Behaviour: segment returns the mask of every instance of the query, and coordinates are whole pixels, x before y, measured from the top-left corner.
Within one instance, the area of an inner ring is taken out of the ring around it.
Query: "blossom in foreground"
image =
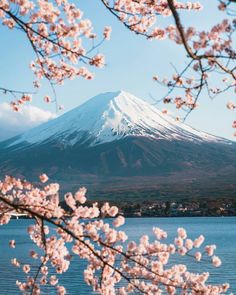
[[[147,294],[174,294],[179,291],[183,293],[194,294],[226,294],[229,284],[214,285],[206,283],[210,274],[205,271],[199,274],[190,272],[187,266],[181,262],[182,257],[186,255],[197,263],[206,259],[216,267],[221,265],[221,259],[213,253],[217,250],[215,245],[206,245],[202,248],[205,238],[201,235],[195,239],[191,239],[184,228],[178,228],[176,235],[172,243],[166,242],[168,233],[158,227],[153,228],[154,239],[145,234],[137,241],[129,240],[127,234],[120,229],[125,220],[116,206],[111,206],[108,202],[99,207],[98,202],[88,206],[85,195],[87,189],[81,188],[74,194],[66,192],[64,199],[70,210],[66,211],[60,206],[59,197],[59,184],[51,183],[44,186],[36,187],[28,182],[8,176],[0,183],[0,225],[9,223],[12,213],[22,213],[35,220],[32,224],[28,226],[27,231],[36,248],[30,249],[29,254],[33,262],[25,264],[15,258],[10,261],[12,265],[22,270],[25,275],[25,281],[16,280],[16,284],[22,293],[40,294],[46,284],[48,288],[55,288],[55,292],[62,295],[67,293],[65,287],[61,285],[59,276],[69,269],[72,257],[76,256],[87,261],[87,265],[84,270],[84,280],[95,291],[100,294],[132,294],[136,292]],[[178,255],[179,261],[174,265],[170,262],[173,255]],[[45,174],[41,174],[40,178],[43,183],[49,179]],[[13,239],[8,245],[14,248],[16,244]],[[35,265],[38,265],[37,276],[35,278]],[[103,217],[113,218],[112,222],[108,219],[103,219]]]
[[[15,248],[16,247],[15,240],[11,240],[9,241],[9,245],[11,248]]]
[[[44,183],[48,181],[48,177],[45,173],[39,176],[41,182]]]
[[[104,30],[103,34],[105,39],[108,40],[110,40],[112,29],[111,27],[107,26],[104,28]]]
[[[230,110],[234,110],[236,107],[236,105],[231,101],[230,100],[227,104],[227,108]]]

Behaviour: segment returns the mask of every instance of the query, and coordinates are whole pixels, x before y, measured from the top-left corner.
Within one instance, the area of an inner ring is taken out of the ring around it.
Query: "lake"
[[[157,226],[167,231],[169,235],[169,241],[174,237],[178,227],[183,227],[187,230],[189,238],[194,238],[201,234],[206,237],[205,244],[217,244],[216,255],[220,256],[223,265],[219,268],[215,268],[205,262],[197,263],[192,263],[191,258],[183,257],[189,261],[189,269],[196,272],[207,271],[211,272],[211,278],[208,282],[215,283],[221,283],[226,282],[230,283],[231,287],[230,291],[236,294],[236,217],[222,217],[218,218],[210,217],[203,217],[199,218],[127,218],[126,223],[121,229],[126,231],[130,239],[138,240],[141,235],[146,234],[152,235],[152,227]],[[16,257],[25,263],[29,262],[28,251],[33,244],[26,234],[27,225],[32,224],[31,220],[22,220],[13,220],[6,226],[0,226],[0,294],[3,295],[7,294],[10,295],[20,294],[15,284],[16,279],[22,279],[22,274],[17,268],[10,266],[10,259]],[[60,279],[61,283],[67,288],[68,294],[74,295],[93,294],[89,286],[85,285],[83,281],[83,269],[85,262],[78,259],[74,259],[68,272],[62,275]],[[17,245],[16,249],[9,249],[8,241],[15,238]],[[48,290],[45,294],[55,294],[55,291]]]

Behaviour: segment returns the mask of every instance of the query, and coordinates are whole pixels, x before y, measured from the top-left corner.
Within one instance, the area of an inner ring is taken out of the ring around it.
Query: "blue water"
[[[222,266],[219,268],[214,268],[209,264],[204,262],[198,263],[192,263],[191,258],[183,257],[188,260],[189,269],[196,272],[207,271],[211,273],[210,283],[218,283],[229,282],[231,286],[231,291],[236,294],[236,217],[225,217],[223,218],[132,218],[126,219],[126,223],[123,228],[131,239],[136,240],[143,234],[148,234],[152,235],[152,227],[157,226],[162,228],[168,232],[170,241],[175,235],[177,227],[183,227],[187,229],[189,237],[194,238],[201,234],[205,235],[206,239],[206,244],[217,244],[217,249],[216,255],[219,255],[222,261]],[[14,295],[20,293],[14,283],[18,279],[22,279],[22,273],[17,268],[10,266],[10,259],[16,257],[21,261],[25,263],[30,262],[28,252],[32,247],[32,243],[26,233],[27,225],[31,224],[32,220],[13,220],[6,226],[0,226],[0,295]],[[63,285],[67,288],[69,294],[74,295],[93,294],[90,288],[83,281],[83,269],[86,263],[74,257],[70,269],[67,273],[61,275],[60,280]],[[18,246],[14,249],[9,249],[8,242],[11,239],[15,239]],[[55,294],[55,291],[49,289],[42,294]]]

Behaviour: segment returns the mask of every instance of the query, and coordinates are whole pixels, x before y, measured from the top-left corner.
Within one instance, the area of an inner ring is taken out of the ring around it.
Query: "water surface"
[[[138,240],[142,234],[150,234],[152,237],[152,227],[157,226],[162,228],[168,232],[169,236],[169,242],[174,237],[178,227],[184,227],[188,232],[189,237],[194,238],[202,233],[206,238],[206,244],[217,244],[217,250],[216,254],[219,255],[222,261],[222,266],[219,268],[214,268],[210,265],[204,262],[200,263],[193,263],[191,259],[184,257],[188,261],[189,269],[196,272],[209,271],[211,275],[210,283],[218,283],[229,282],[231,286],[231,290],[236,295],[236,217],[224,217],[216,218],[212,217],[192,218],[127,218],[126,223],[123,228],[131,239]],[[32,220],[13,220],[6,226],[0,226],[0,295],[11,295],[20,294],[15,284],[16,279],[22,279],[22,274],[18,269],[11,266],[10,261],[11,257],[16,257],[21,261],[25,262],[29,261],[28,252],[32,247],[32,243],[26,233],[26,227],[32,223]],[[78,259],[73,259],[69,271],[61,276],[61,282],[67,289],[69,294],[74,295],[93,294],[90,288],[83,281],[83,269],[86,263]],[[14,249],[9,249],[8,242],[11,239],[15,239],[18,246]],[[48,290],[45,294],[55,294],[55,291]]]

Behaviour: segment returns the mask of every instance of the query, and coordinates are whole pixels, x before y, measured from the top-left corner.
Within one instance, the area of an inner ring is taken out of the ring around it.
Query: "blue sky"
[[[79,105],[91,97],[102,92],[122,89],[151,102],[150,94],[158,99],[164,95],[166,90],[152,81],[152,77],[155,73],[162,77],[169,76],[173,73],[172,63],[180,69],[185,60],[185,53],[181,46],[177,46],[168,41],[149,41],[128,31],[103,7],[99,0],[79,0],[78,5],[88,18],[92,19],[96,34],[101,34],[105,25],[112,26],[113,30],[111,40],[103,44],[97,51],[105,54],[107,65],[105,68],[94,71],[96,75],[94,81],[87,81],[80,79],[65,82],[65,85],[56,88],[59,103],[65,106],[65,112]],[[34,57],[29,45],[20,32],[10,31],[0,25],[1,43],[0,51],[2,58],[0,60],[1,75],[0,86],[24,90],[25,89],[30,90],[32,82],[34,78],[29,68],[29,63]],[[235,112],[231,112],[227,110],[225,105],[228,100],[235,100],[235,93],[230,92],[219,97],[212,101],[208,98],[206,94],[201,97],[200,104],[200,108],[191,114],[186,123],[194,127],[216,135],[234,139],[233,134],[234,130],[231,128],[232,122],[235,118]],[[203,11],[199,13],[191,12],[182,13],[183,22],[187,25],[196,24],[199,26],[208,28],[216,21],[222,17],[222,14],[212,7],[212,2],[204,0],[202,3],[205,7]],[[39,92],[34,98],[33,105],[40,108],[54,112],[55,108],[53,105],[45,105],[42,98],[46,93],[52,93],[48,84],[45,80]],[[159,21],[162,23],[170,23],[173,19],[167,18]],[[1,93],[1,101],[7,101]],[[9,121],[12,114],[9,113]],[[214,5],[218,2],[214,0]],[[1,138],[1,128],[0,130],[0,140]]]

